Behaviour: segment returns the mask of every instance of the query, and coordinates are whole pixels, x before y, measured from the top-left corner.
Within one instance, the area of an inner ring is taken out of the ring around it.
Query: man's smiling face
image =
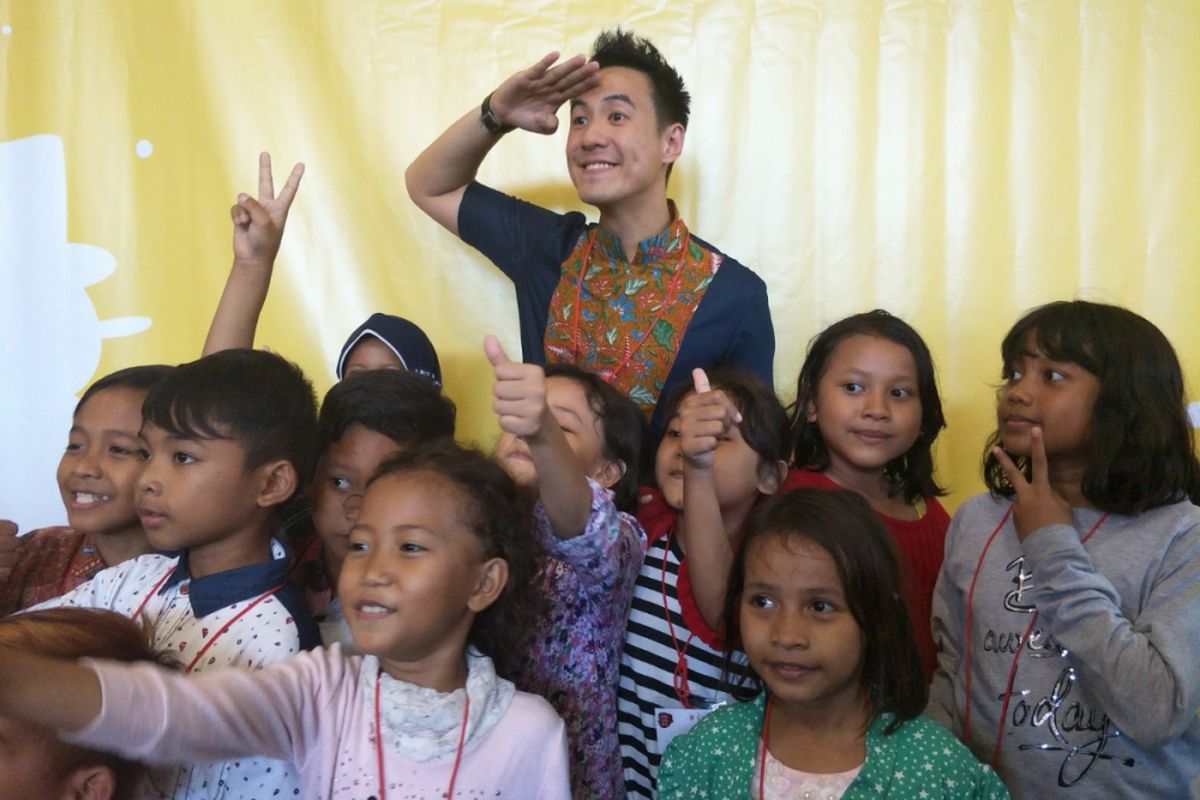
[[[649,78],[643,73],[627,67],[614,66],[599,70],[598,85],[571,101],[567,154],[570,176],[582,200],[603,210],[628,202],[634,205],[650,196],[665,196],[665,175],[668,164],[678,156],[668,145],[673,125],[660,130]]]

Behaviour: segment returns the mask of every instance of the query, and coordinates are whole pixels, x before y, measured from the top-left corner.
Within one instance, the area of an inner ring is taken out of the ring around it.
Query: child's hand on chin
[[[1034,532],[1044,527],[1057,524],[1073,524],[1071,506],[1050,484],[1042,428],[1034,427],[1031,432],[1031,479],[1027,480],[1008,455],[998,446],[993,448],[993,453],[1001,465],[1015,491],[1013,507],[1014,524],[1019,540],[1023,541]]]

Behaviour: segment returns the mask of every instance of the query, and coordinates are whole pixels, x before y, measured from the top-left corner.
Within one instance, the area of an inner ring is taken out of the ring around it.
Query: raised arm
[[[559,53],[552,51],[534,65],[511,76],[489,95],[487,103],[497,130],[490,130],[484,123],[482,107],[472,109],[443,133],[412,162],[405,174],[406,188],[415,204],[445,228],[457,235],[459,206],[466,188],[474,179],[480,165],[490,150],[505,132],[517,128],[543,134],[553,134],[558,128],[557,110],[566,101],[589,89],[595,84],[598,65],[579,55],[556,65]]]
[[[510,361],[494,336],[487,336],[483,346],[495,373],[493,410],[497,413],[502,431],[521,437],[527,445],[537,473],[539,495],[553,531],[560,539],[574,538],[585,531],[591,511],[592,493],[584,471],[552,412],[546,398],[546,379],[541,366]]]
[[[232,208],[234,260],[204,345],[203,356],[227,349],[252,348],[259,316],[268,293],[274,262],[281,243],[287,216],[304,172],[304,164],[295,165],[279,195],[275,196],[270,155],[263,151],[259,161],[259,187],[257,200],[244,193],[238,195],[237,202]]]
[[[711,630],[721,629],[725,590],[732,562],[731,544],[727,535],[719,503],[713,468],[716,450],[735,424],[741,421],[741,414],[723,391],[712,391],[704,370],[697,369],[692,372],[696,391],[683,400],[679,409],[681,447],[683,458],[683,516],[686,526],[686,547],[693,594],[698,609]]]

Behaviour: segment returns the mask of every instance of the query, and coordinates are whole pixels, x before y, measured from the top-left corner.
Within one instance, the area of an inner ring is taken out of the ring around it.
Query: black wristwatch
[[[502,135],[515,130],[515,126],[501,123],[490,105],[491,96],[490,92],[484,99],[481,105],[480,119],[484,127],[491,133],[497,135]]]

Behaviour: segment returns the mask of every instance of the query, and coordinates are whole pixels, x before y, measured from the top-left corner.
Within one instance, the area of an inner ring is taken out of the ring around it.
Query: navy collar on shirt
[[[256,597],[286,582],[289,564],[287,550],[279,540],[271,539],[272,559],[190,580],[187,593],[194,616],[198,619],[235,603]],[[158,593],[163,594],[169,589],[188,580],[188,550],[180,552],[177,565]]]

